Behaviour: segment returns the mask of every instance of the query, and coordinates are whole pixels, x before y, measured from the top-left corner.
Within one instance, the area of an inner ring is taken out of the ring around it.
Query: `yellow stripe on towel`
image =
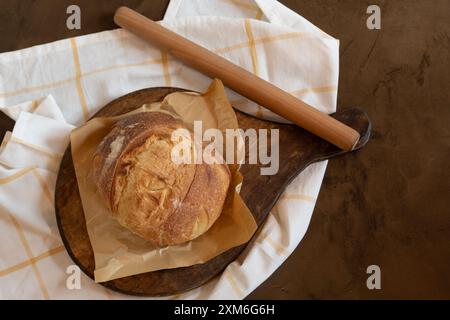
[[[84,119],[86,122],[89,118],[89,114],[88,110],[85,96],[83,90],[81,80],[81,67],[79,57],[78,50],[75,38],[71,38],[70,41],[71,44],[74,61],[76,75],[75,78],[76,82],[76,86],[83,114]]]
[[[284,194],[280,196],[279,201],[287,201],[292,200],[301,201],[305,201],[315,203],[316,199],[316,198],[307,195],[299,194]]]
[[[0,178],[0,185],[9,183],[21,177],[34,170],[35,168],[33,167],[31,168],[26,168],[19,171],[15,173],[10,176],[2,178]]]
[[[44,194],[52,206],[54,202],[53,196],[47,183],[43,177],[41,176],[37,170],[33,170],[32,172],[33,174],[36,178],[41,186],[41,187],[43,190]]]
[[[243,293],[239,286],[238,286],[237,282],[233,276],[232,275],[228,268],[225,273],[227,279],[234,292],[237,297],[243,297]]]
[[[33,260],[33,255],[30,247],[28,243],[21,225],[19,223],[15,218],[15,217],[10,214],[9,214],[11,221],[12,219],[13,224],[15,227],[20,239],[23,246],[29,259]],[[37,266],[33,261],[31,264],[31,265],[35,274],[38,283],[42,293],[44,299],[49,299],[49,295],[41,274]]]
[[[63,157],[63,154],[61,153],[54,152],[41,147],[27,142],[13,136],[11,136],[10,141],[13,142],[26,146],[40,152],[45,154],[50,157],[54,158],[59,159]]]
[[[251,56],[253,69],[253,73],[257,76],[260,76],[260,72],[259,65],[256,48],[255,42],[252,29],[251,23],[249,19],[245,19],[245,28],[248,39],[250,52]],[[258,109],[256,113],[256,117],[263,118],[263,110],[261,106],[257,105]]]
[[[41,260],[59,253],[64,251],[65,250],[64,246],[59,246],[55,248],[54,248],[35,257],[22,262],[15,265],[11,267],[1,270],[0,271],[0,277],[13,273]]]
[[[163,73],[164,78],[165,86],[170,87],[171,85],[171,81],[169,72],[168,59],[168,55],[166,51],[162,50],[161,51],[161,59],[162,63]]]

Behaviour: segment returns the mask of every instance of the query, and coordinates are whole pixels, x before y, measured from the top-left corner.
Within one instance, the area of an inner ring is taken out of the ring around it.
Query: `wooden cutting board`
[[[304,169],[311,163],[330,158],[345,153],[332,145],[296,126],[275,123],[261,120],[237,111],[237,116],[239,124],[242,129],[255,128],[279,129],[280,149],[280,168],[277,174],[273,176],[260,176],[260,165],[243,165],[241,169],[244,179],[240,194],[254,216],[258,226],[262,224],[273,206],[288,184]],[[67,251],[75,263],[93,280],[95,266],[94,257],[88,236],[69,145],[62,160],[56,184],[55,201],[56,216],[60,233]],[[158,296],[176,294],[198,287],[217,275],[230,263],[238,257],[247,244],[229,250],[203,264],[180,268],[163,270],[136,275],[101,283],[101,285],[122,293],[143,296]],[[110,103],[98,112],[94,117],[119,115],[137,108],[146,103],[161,101],[168,93],[184,90],[175,88],[150,88],[128,94]],[[352,108],[334,114],[333,117],[345,123],[358,131],[361,137],[356,149],[363,147],[369,139],[371,128],[371,124],[367,114],[356,108]]]

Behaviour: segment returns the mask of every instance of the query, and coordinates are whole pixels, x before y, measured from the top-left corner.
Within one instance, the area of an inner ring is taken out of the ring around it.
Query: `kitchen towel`
[[[87,120],[104,105],[112,100],[129,92],[148,87],[171,86],[203,92],[212,80],[124,30],[118,29],[54,42],[0,55],[0,109],[16,121],[13,131],[7,133],[0,147],[0,263],[0,299],[119,299],[134,298],[110,291],[81,274],[81,289],[73,285],[73,263],[63,247],[55,222],[53,202],[56,177],[59,163],[69,140],[70,131]],[[162,25],[204,46],[327,113],[334,112],[336,107],[339,57],[339,42],[296,13],[274,0],[170,0]],[[299,244],[308,227],[326,167],[326,162],[320,162],[309,167],[290,184],[246,250],[218,276],[203,286],[180,295],[169,297],[179,299],[243,299],[273,273]],[[286,121],[228,89],[227,94],[234,107],[265,119]]]

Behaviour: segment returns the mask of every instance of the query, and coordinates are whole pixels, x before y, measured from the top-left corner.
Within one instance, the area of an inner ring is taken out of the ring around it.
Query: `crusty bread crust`
[[[120,224],[142,237],[159,246],[179,244],[194,239],[208,230],[221,214],[230,182],[230,172],[226,164],[175,164],[171,158],[171,151],[174,145],[170,137],[175,129],[185,128],[182,122],[168,114],[159,112],[133,114],[117,122],[98,147],[93,159],[93,177],[98,190],[112,214]]]
[[[94,180],[100,193],[108,206],[113,212],[116,211],[119,198],[115,191],[121,191],[116,189],[116,181],[118,177],[126,174],[127,165],[121,161],[123,157],[136,148],[143,144],[148,137],[154,134],[158,135],[164,131],[168,131],[183,127],[183,123],[171,116],[164,113],[155,112],[153,113],[141,113],[129,116],[120,120],[115,124],[110,132],[102,141],[97,148],[93,160],[93,172]]]

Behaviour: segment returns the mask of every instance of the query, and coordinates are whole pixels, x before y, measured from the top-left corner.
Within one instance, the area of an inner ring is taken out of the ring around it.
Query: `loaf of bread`
[[[171,160],[171,152],[175,143],[171,139],[172,131],[181,128],[185,128],[183,122],[166,113],[158,112],[147,112],[129,116],[117,121],[98,147],[93,157],[93,178],[100,194],[113,215],[122,226],[158,246],[175,245],[194,239],[208,230],[221,214],[231,178],[227,164],[178,164]],[[193,156],[196,150],[192,148]]]

